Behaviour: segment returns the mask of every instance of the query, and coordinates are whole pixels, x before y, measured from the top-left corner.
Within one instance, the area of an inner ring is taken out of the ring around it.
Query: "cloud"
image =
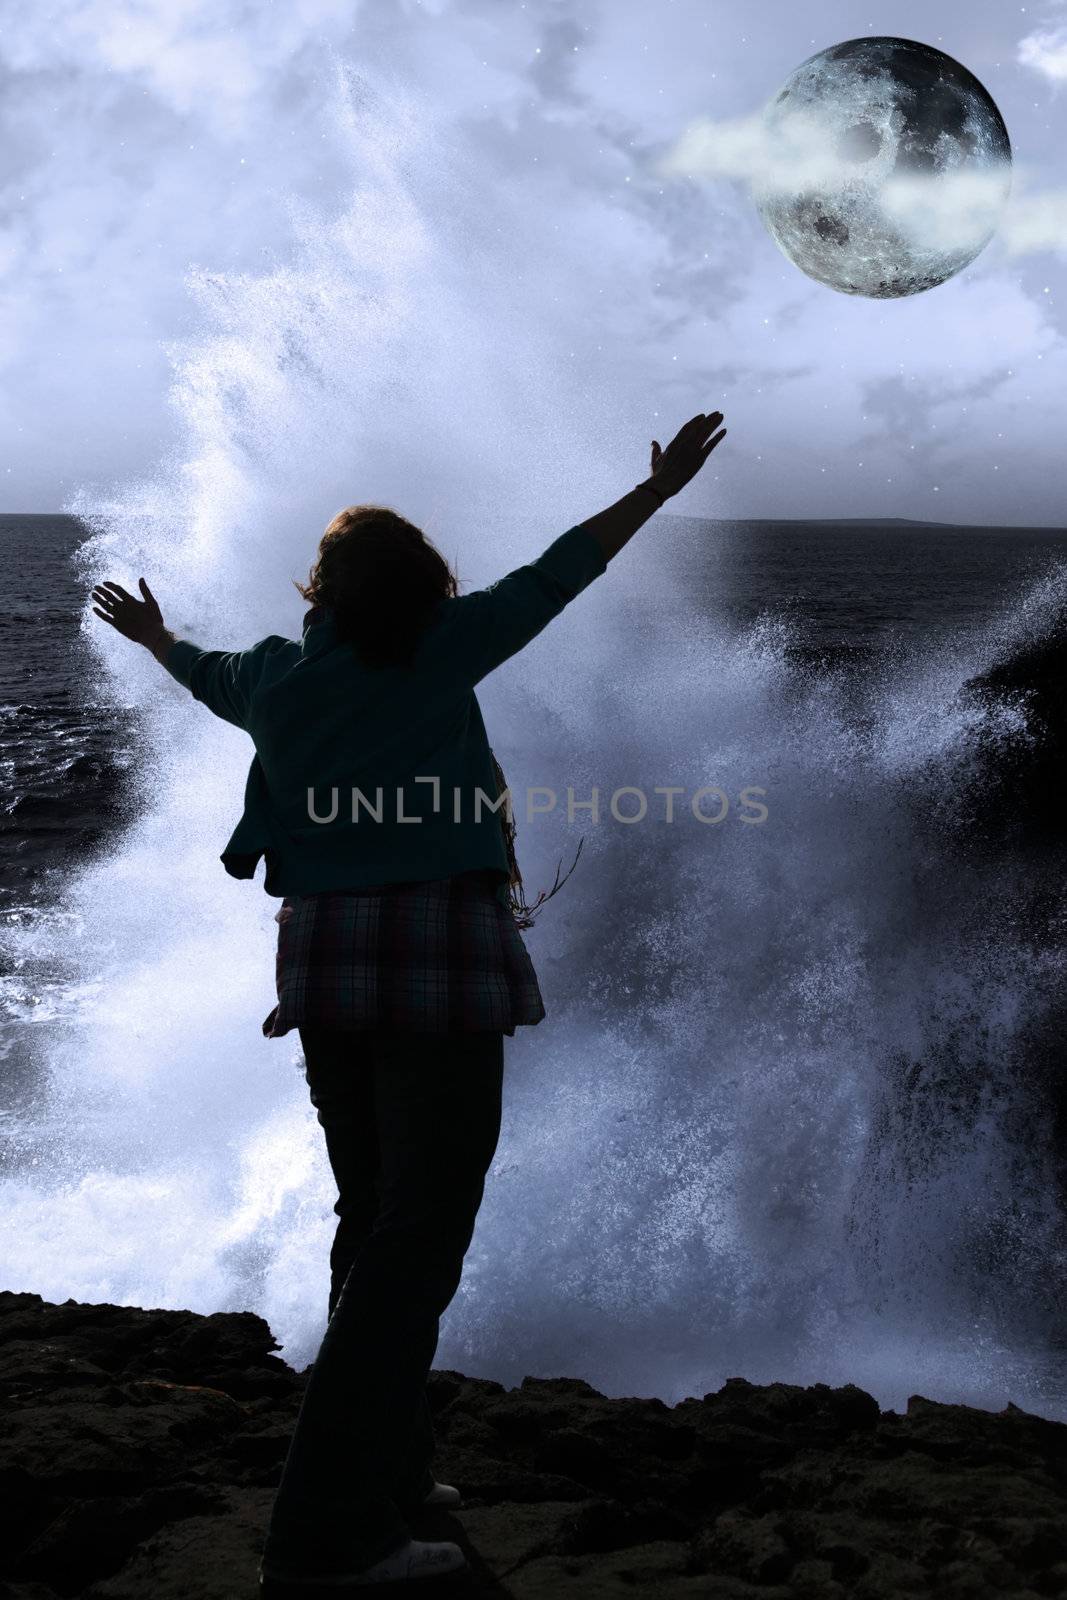
[[[1009,256],[1067,249],[1067,190],[1052,190],[1024,195],[1012,194],[1011,169],[1003,166],[930,175],[888,173],[879,181],[879,164],[892,167],[892,147],[887,144],[881,153],[864,162],[865,177],[877,184],[881,208],[889,220],[918,246],[935,250],[980,249],[994,233]],[[776,192],[832,194],[856,182],[857,163],[842,146],[838,133],[815,114],[799,111],[771,125],[761,112],[725,120],[697,119],[653,166],[660,176],[701,176],[731,179],[746,185],[754,204]]]
[[[1012,258],[1043,252],[1067,253],[1067,189],[1048,190],[1027,194],[1013,192],[1005,201],[1003,180],[997,173],[953,173],[938,179],[894,179],[886,185],[883,195],[884,209],[920,243],[933,248],[981,246],[992,228],[1003,251]]]
[[[1015,199],[1025,174],[1016,160],[1011,201],[980,267],[934,293],[892,304],[836,295],[795,269],[774,246],[750,197],[756,184],[840,176],[843,161],[818,128],[796,124],[773,146],[754,115],[781,76],[836,26],[837,15],[767,22],[744,43],[721,36],[699,0],[674,0],[691,35],[715,47],[679,51],[675,34],[650,35],[632,6],[601,7],[580,34],[557,0],[529,0],[504,12],[490,0],[291,0],[280,10],[236,0],[56,0],[22,8],[0,38],[0,429],[6,509],[55,509],[77,484],[115,483],[178,446],[182,424],[169,397],[172,347],[206,320],[188,275],[216,273],[246,296],[292,269],[324,326],[380,319],[400,296],[412,335],[379,392],[361,376],[350,413],[370,456],[335,438],[316,470],[328,512],[334,491],[351,497],[358,462],[379,475],[373,493],[443,505],[466,495],[462,447],[441,429],[456,414],[467,430],[473,403],[455,395],[486,390],[484,372],[505,372],[478,413],[494,436],[504,419],[530,453],[507,471],[534,481],[544,436],[568,438],[596,401],[609,439],[557,474],[560,515],[576,481],[611,499],[616,447],[643,455],[652,433],[704,405],[727,404],[733,449],[707,481],[729,510],[877,512],[923,513],[920,480],[891,464],[873,485],[862,385],[901,377],[909,404],[975,357],[993,390],[1006,363],[1024,377],[1012,416],[1019,450],[1043,451],[1048,470],[992,476],[990,439],[976,440],[954,512],[988,518],[990,486],[1005,478],[1005,519],[1051,521],[1047,507],[1063,490],[1054,407],[1037,417],[1026,396],[1054,367],[1047,342],[1063,318],[1062,299],[1035,289],[1031,322],[1017,272],[995,272],[1006,253],[1063,248],[1067,209],[1054,163],[1060,143],[1041,94],[1015,97],[1012,143],[1035,164],[1031,196]],[[338,301],[319,301],[301,263],[305,233],[330,241],[335,222],[370,252],[321,269]],[[404,393],[430,370],[443,398],[418,416],[419,452],[409,457],[396,442]],[[392,176],[411,184],[426,254],[404,254]],[[734,181],[691,184],[652,175],[651,163],[672,146],[702,172]],[[299,341],[277,357],[313,419],[321,414],[296,379],[307,352]],[[399,87],[426,144],[383,116]],[[1008,20],[994,51],[1009,68],[1020,31]],[[815,416],[823,430],[817,462],[797,421]],[[358,68],[359,92],[337,92],[338,62]],[[923,454],[919,415],[903,447],[912,463]],[[930,205],[904,190],[893,201],[905,216]],[[258,302],[266,344],[280,307]],[[969,203],[963,188],[952,197],[951,227]],[[239,332],[258,351],[258,323]],[[462,286],[482,304],[470,318]],[[245,370],[223,365],[221,387]],[[776,439],[775,470],[762,438]]]
[[[1018,44],[1017,59],[1021,64],[1030,67],[1055,83],[1067,81],[1067,26],[1061,26],[1050,31],[1035,31],[1024,37]]]
[[[162,105],[221,136],[242,136],[254,123],[254,111],[276,91],[279,79],[296,64],[349,33],[352,25],[352,0],[289,0],[283,8],[244,8],[202,0],[55,0],[49,7],[25,8],[17,23],[0,34],[0,60],[19,73],[99,75],[142,87]]]
[[[1009,254],[1016,256],[1042,251],[1053,251],[1062,254],[1067,253],[1067,190],[1057,190],[1013,198],[998,232]]]
[[[1009,174],[1004,171],[964,171],[945,174],[935,178],[918,176],[896,177],[887,181],[880,195],[883,212],[915,243],[924,248],[947,251],[981,249],[998,227],[1006,198]]]
[[[742,179],[755,191],[834,185],[855,169],[835,148],[825,124],[816,116],[799,111],[772,127],[759,112],[727,120],[697,119],[685,130],[673,148],[655,166],[660,175],[701,175]]]

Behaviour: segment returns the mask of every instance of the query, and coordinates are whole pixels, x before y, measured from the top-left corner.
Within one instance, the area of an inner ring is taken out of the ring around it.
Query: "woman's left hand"
[[[117,583],[108,580],[91,591],[95,614],[108,622],[129,639],[150,649],[164,627],[161,610],[142,576],[138,581],[144,600],[140,601],[128,593]]]

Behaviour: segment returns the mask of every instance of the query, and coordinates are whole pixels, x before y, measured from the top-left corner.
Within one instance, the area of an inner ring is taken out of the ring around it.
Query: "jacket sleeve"
[[[488,587],[454,601],[454,631],[451,645],[464,675],[473,685],[526,645],[607,567],[606,557],[597,540],[579,524],[558,537],[535,561],[517,568]]]
[[[204,650],[185,640],[176,640],[167,652],[163,664],[168,672],[216,715],[241,728],[246,730],[250,698],[251,667],[255,651],[231,652]]]

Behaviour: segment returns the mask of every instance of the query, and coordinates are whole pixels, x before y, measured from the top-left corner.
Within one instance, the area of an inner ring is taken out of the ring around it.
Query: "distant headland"
[[[727,526],[774,526],[791,527],[856,526],[949,529],[963,531],[1001,531],[1067,533],[1067,526],[996,523],[975,524],[892,517],[803,517],[787,518],[755,516],[745,518],[729,517],[697,517],[663,511],[662,515],[684,520]]]

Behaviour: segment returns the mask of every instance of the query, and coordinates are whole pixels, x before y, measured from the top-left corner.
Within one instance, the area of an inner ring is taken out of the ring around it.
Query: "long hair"
[[[433,619],[442,601],[457,594],[457,580],[450,566],[418,527],[390,508],[375,505],[353,505],[342,510],[330,521],[320,540],[317,556],[306,583],[292,580],[300,595],[313,606],[324,606],[332,612],[339,641],[350,642],[361,663],[371,667],[409,666],[423,632]]]

